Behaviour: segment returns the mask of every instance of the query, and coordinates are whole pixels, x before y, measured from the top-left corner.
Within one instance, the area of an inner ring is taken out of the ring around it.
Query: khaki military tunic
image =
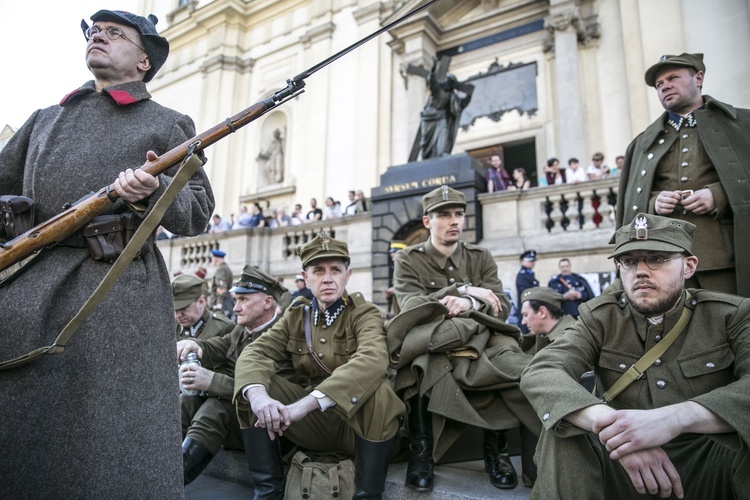
[[[466,424],[494,430],[515,428],[522,422],[535,433],[539,432],[540,424],[528,402],[518,388],[521,373],[532,357],[520,351],[518,329],[504,322],[509,313],[510,304],[498,275],[496,263],[487,249],[461,241],[451,256],[442,255],[429,240],[422,244],[411,246],[398,253],[395,263],[394,284],[397,298],[402,311],[388,326],[388,343],[393,367],[397,369],[394,385],[406,401],[417,395],[428,395],[433,422],[433,458],[438,461],[460,435]],[[487,302],[477,298],[478,310],[466,312],[455,318],[445,317],[446,309],[436,302],[447,296],[462,296],[457,289],[464,284],[491,289],[500,300],[502,307],[499,317],[490,316]]]
[[[663,446],[680,473],[688,498],[745,498],[750,494],[750,465],[743,463],[750,437],[750,300],[706,290],[690,290],[693,296],[685,306],[694,310],[691,321],[672,346],[636,381],[615,398],[609,405],[617,409],[652,409],[691,400],[701,404],[731,425],[737,433],[710,436],[684,435]],[[580,318],[563,336],[537,354],[523,374],[521,387],[533,405],[545,428],[536,454],[542,498],[633,498],[635,491],[621,466],[612,462],[596,437],[564,421],[564,416],[601,401],[580,386],[577,381],[581,374],[593,368],[600,388],[609,389],[621,375],[669,332],[679,319],[684,301],[658,325],[654,325],[630,307],[623,292],[602,295],[582,305]]]
[[[219,312],[212,312],[206,307],[202,316],[203,324],[195,334],[191,333],[191,329],[182,327],[178,324],[176,327],[176,341],[188,339],[206,339],[227,334],[236,326],[234,322]]]
[[[310,306],[310,301],[300,297],[295,300],[280,320],[266,333],[242,351],[236,365],[234,396],[241,426],[248,427],[256,421],[240,391],[249,384],[263,384],[271,397],[285,404],[293,403],[316,389],[334,401],[335,405],[324,412],[314,411],[285,431],[284,435],[303,447],[320,451],[339,450],[354,453],[354,433],[372,441],[382,441],[394,437],[399,427],[399,418],[404,412],[404,405],[397,397],[387,376],[388,358],[381,314],[375,306],[365,300],[360,293],[344,294],[346,306],[329,326],[323,319],[316,324],[311,320],[311,342],[318,359],[333,373],[329,376],[324,374],[309,357],[304,334],[304,306]],[[277,368],[290,361],[299,384],[292,382],[277,373]]]
[[[271,322],[250,334],[244,326],[236,325],[223,335],[207,338],[195,339],[203,351],[201,366],[215,372],[208,390],[200,396],[181,396],[181,403],[183,434],[199,441],[213,453],[217,453],[222,444],[228,449],[244,449],[235,407],[232,402],[235,364],[241,350],[255,340],[274,324],[276,317]]]

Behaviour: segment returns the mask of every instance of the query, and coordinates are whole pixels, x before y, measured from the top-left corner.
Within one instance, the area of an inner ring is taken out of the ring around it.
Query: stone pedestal
[[[462,240],[472,243],[482,240],[482,229],[481,210],[476,199],[476,195],[486,190],[485,169],[469,154],[460,154],[437,158],[390,167],[380,178],[380,185],[372,190],[372,263],[373,291],[380,291],[389,287],[389,264],[388,250],[391,241],[408,239],[416,231],[423,227],[421,198],[426,193],[443,185],[447,185],[464,193],[467,199],[466,220]],[[382,294],[374,293],[373,300],[382,307],[385,303]]]

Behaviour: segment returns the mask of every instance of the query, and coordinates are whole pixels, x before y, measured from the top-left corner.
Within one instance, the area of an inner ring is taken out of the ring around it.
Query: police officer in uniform
[[[587,280],[582,276],[572,272],[571,264],[569,259],[563,258],[558,263],[560,274],[554,275],[549,282],[548,287],[563,295],[564,299],[562,306],[564,313],[576,318],[578,317],[578,309],[581,303],[585,302],[595,296]]]
[[[646,494],[682,498],[748,498],[750,490],[750,461],[747,456],[750,442],[750,421],[747,417],[750,389],[750,299],[703,289],[685,289],[684,282],[692,276],[699,262],[691,250],[695,226],[686,221],[641,213],[629,224],[616,231],[614,257],[622,278],[623,290],[595,298],[581,306],[579,320],[561,337],[538,353],[523,374],[521,386],[542,420],[545,429],[540,438],[536,456],[540,471],[537,485],[542,499],[592,498],[631,499]],[[605,392],[603,401],[577,384],[581,373],[594,368],[598,386]]]
[[[351,274],[349,253],[346,243],[331,238],[324,232],[297,250],[302,262],[302,274],[313,293],[314,299],[297,298],[276,325],[243,351],[236,365],[235,398],[246,450],[251,474],[255,487],[255,499],[283,499],[285,476],[277,437],[281,435],[304,448],[315,451],[343,451],[355,457],[355,498],[381,498],[394,440],[404,408],[387,377],[388,357],[382,318],[379,310],[359,293],[348,294],[345,288]],[[301,383],[293,382],[275,372],[278,366],[290,361]]]
[[[212,282],[211,293],[209,297],[209,305],[212,310],[216,310],[223,311],[226,316],[231,317],[232,313],[233,304],[231,295],[228,291],[233,280],[233,274],[229,266],[225,261],[226,253],[217,249],[211,251],[213,264],[216,268]]]
[[[520,256],[521,268],[516,277],[516,286],[518,305],[516,310],[519,324],[521,324],[521,330],[524,335],[528,333],[526,326],[522,324],[521,309],[521,298],[524,291],[529,288],[534,287],[538,287],[539,283],[533,272],[533,268],[535,264],[537,254],[535,250],[531,249],[526,251]]]
[[[197,277],[183,274],[175,278],[172,282],[172,288],[176,323],[176,337],[178,341],[188,338],[200,338],[205,339],[224,334],[234,328],[235,323],[227,318],[220,312],[211,312],[207,307],[207,302],[205,294],[205,281]]]
[[[203,391],[201,396],[181,396],[182,423],[184,439],[182,447],[185,485],[195,479],[217,453],[222,445],[231,449],[244,449],[233,401],[235,363],[242,350],[272,326],[278,318],[277,305],[285,290],[276,278],[249,264],[244,268],[241,276],[230,291],[236,298],[234,309],[238,324],[218,337],[184,340],[177,343],[177,360],[184,361],[188,353],[197,353],[202,363],[201,367],[187,366],[179,371],[183,388]]]
[[[484,428],[483,454],[491,485],[500,488],[514,488],[519,480],[507,454],[506,431],[519,425],[519,420],[527,421],[538,430],[539,422],[518,387],[521,372],[531,358],[519,349],[520,331],[506,322],[510,308],[493,258],[487,249],[460,241],[464,225],[466,199],[464,194],[448,186],[442,186],[422,196],[423,223],[431,233],[426,243],[410,246],[397,253],[394,276],[395,292],[402,312],[388,325],[388,340],[393,366],[397,371],[394,385],[409,405],[408,422],[411,452],[405,482],[408,487],[423,492],[432,491],[434,478],[433,464],[459,436],[467,424]]]

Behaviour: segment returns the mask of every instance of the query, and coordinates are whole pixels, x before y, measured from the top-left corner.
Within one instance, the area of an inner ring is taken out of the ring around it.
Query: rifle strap
[[[203,163],[199,156],[192,153],[193,147],[183,161],[169,186],[157,201],[153,208],[138,228],[130,241],[119,256],[94,292],[56,338],[52,345],[40,348],[13,359],[0,362],[0,370],[8,370],[27,363],[44,354],[59,354],[63,352],[68,342],[79,326],[85,322],[105,297],[133,259],[138,253],[146,240],[159,224],[168,208],[188,181],[198,170]]]
[[[323,364],[315,353],[312,346],[311,331],[311,318],[310,320],[311,313],[310,306],[304,305],[304,330],[306,343],[309,356],[319,370],[329,376],[333,373],[328,367]]]
[[[643,376],[645,372],[656,360],[660,358],[682,333],[691,319],[693,311],[685,305],[678,321],[662,340],[653,347],[624,373],[602,396],[606,403],[610,402],[630,385]],[[685,304],[691,299],[691,294],[686,291]]]

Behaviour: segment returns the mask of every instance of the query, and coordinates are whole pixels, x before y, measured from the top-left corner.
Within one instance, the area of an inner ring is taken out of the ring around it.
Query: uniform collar
[[[330,327],[345,309],[349,301],[346,293],[322,312],[319,308],[317,298],[314,298],[312,302],[313,306],[313,323],[316,327],[319,322],[324,322],[326,327]]]
[[[431,257],[438,265],[441,269],[445,268],[449,260],[453,263],[454,268],[459,269],[462,262],[462,256],[461,247],[463,246],[463,242],[459,241],[454,251],[451,255],[447,256],[438,250],[431,242],[431,236],[424,244],[425,254]]]
[[[126,106],[144,100],[149,100],[151,96],[146,89],[145,83],[141,81],[133,81],[102,88],[102,94],[111,97],[115,103],[121,106]],[[60,103],[61,106],[65,106],[77,98],[91,93],[96,92],[95,81],[91,80],[75,90],[64,96]]]

